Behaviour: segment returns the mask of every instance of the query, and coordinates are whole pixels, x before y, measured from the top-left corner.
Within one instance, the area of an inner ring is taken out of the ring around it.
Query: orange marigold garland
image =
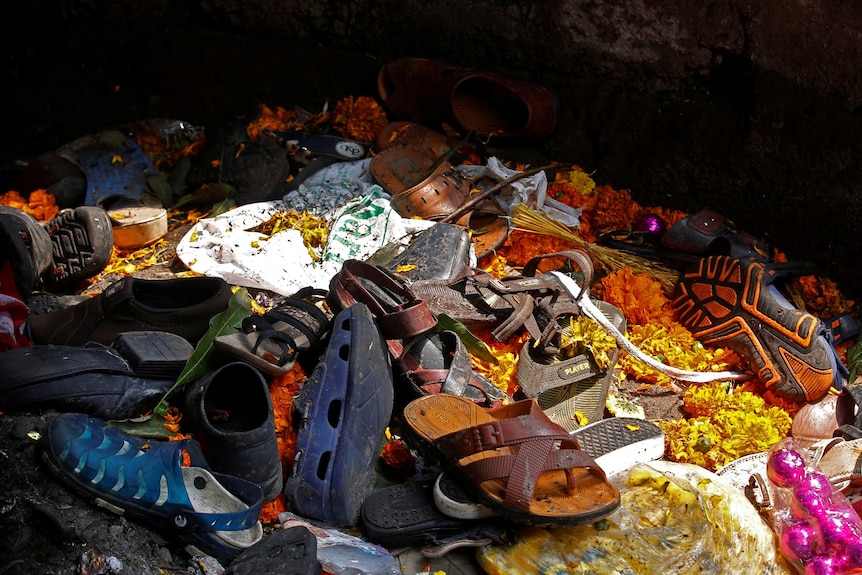
[[[619,308],[630,324],[642,325],[650,322],[669,323],[673,321],[673,312],[670,307],[670,301],[665,295],[661,284],[646,274],[634,274],[631,268],[624,268],[600,278],[604,289],[603,293],[605,301]]]
[[[572,249],[571,242],[546,235],[516,229],[511,232],[507,242],[497,251],[513,266],[522,267],[532,258],[536,256]]]
[[[38,189],[30,193],[29,197],[25,199],[19,192],[12,190],[5,193],[0,197],[0,205],[8,206],[17,208],[32,216],[37,220],[44,222],[49,221],[55,217],[59,211],[54,195],[49,193],[43,189]]]
[[[296,443],[296,431],[292,426],[293,414],[292,399],[306,379],[306,374],[298,363],[286,374],[274,378],[270,384],[270,393],[272,400],[276,434],[279,453],[283,467],[287,471],[295,453]],[[277,498],[264,504],[261,509],[260,519],[263,524],[270,524],[278,521],[278,514],[287,510],[283,495],[280,494]]]

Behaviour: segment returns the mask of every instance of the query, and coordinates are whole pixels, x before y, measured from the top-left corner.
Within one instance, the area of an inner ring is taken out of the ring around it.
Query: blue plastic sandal
[[[332,334],[325,354],[293,401],[298,423],[296,455],[284,488],[287,506],[296,514],[338,525],[356,525],[365,498],[373,491],[375,476],[374,464],[392,411],[394,391],[388,349],[366,305],[358,303],[340,312],[333,322]]]
[[[191,440],[173,441],[148,441],[124,434],[120,429],[106,427],[105,421],[80,414],[60,414],[50,421],[43,437],[43,460],[49,469],[72,490],[99,506],[177,536],[179,540],[223,562],[228,562],[262,538],[262,526],[258,518],[263,497],[260,487],[248,481],[210,471],[198,444]]]

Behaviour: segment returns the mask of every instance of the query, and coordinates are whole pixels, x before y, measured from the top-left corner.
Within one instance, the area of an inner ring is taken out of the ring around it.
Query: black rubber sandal
[[[228,354],[245,361],[272,375],[280,375],[288,372],[292,369],[299,354],[316,348],[325,338],[329,331],[331,322],[329,315],[313,303],[315,299],[321,300],[327,295],[325,290],[306,287],[263,315],[253,315],[243,319],[241,331],[220,336],[215,339],[216,347]]]

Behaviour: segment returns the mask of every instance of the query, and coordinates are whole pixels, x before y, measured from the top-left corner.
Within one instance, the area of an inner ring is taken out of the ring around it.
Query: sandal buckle
[[[504,446],[505,442],[503,438],[502,430],[496,422],[492,422],[475,427],[475,438],[477,445],[483,448],[498,448]]]

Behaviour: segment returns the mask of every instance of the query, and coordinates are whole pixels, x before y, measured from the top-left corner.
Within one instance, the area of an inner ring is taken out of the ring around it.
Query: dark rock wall
[[[200,0],[168,1],[37,0],[24,5],[2,41],[8,45],[7,91],[14,104],[4,112],[3,160],[36,150],[33,145],[55,146],[102,125],[156,116],[171,116],[204,123],[248,110],[259,101],[279,106],[297,103],[313,109],[348,94],[375,94],[374,74],[382,63],[402,55],[423,56],[546,83],[560,95],[561,125],[544,150],[549,157],[579,163],[601,182],[629,189],[640,203],[690,209],[711,205],[733,218],[741,228],[766,236],[793,258],[815,258],[846,292],[858,298],[862,289],[862,268],[856,265],[862,212],[862,139],[862,6],[850,0],[768,0],[762,1],[620,0],[352,0],[348,1]]]

